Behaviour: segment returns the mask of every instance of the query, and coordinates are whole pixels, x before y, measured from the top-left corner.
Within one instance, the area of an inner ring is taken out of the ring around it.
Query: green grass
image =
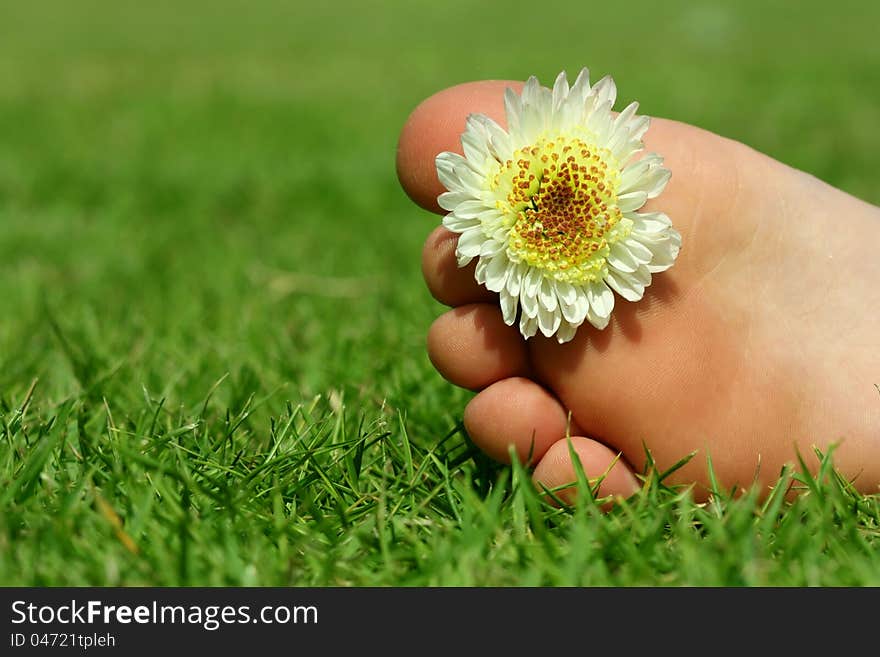
[[[708,505],[695,505],[687,490],[668,490],[653,472],[644,491],[608,516],[585,496],[574,510],[542,506],[522,469],[491,465],[469,445],[459,425],[468,394],[450,387],[433,371],[423,351],[423,335],[440,308],[421,286],[418,258],[421,242],[438,219],[413,207],[395,183],[394,154],[397,131],[415,104],[437,89],[468,79],[539,76],[546,81],[562,68],[614,74],[624,102],[637,96],[645,112],[685,120],[739,139],[875,203],[880,91],[874,31],[880,10],[858,2],[800,4],[796,13],[770,3],[709,4],[630,2],[626,11],[609,3],[558,2],[484,5],[469,2],[278,3],[225,1],[208,3],[56,2],[7,3],[0,28],[0,583],[8,585],[651,585],[880,585],[880,500],[856,494],[835,476],[828,458],[818,480],[797,471],[785,475],[810,491],[793,502],[716,495]]]

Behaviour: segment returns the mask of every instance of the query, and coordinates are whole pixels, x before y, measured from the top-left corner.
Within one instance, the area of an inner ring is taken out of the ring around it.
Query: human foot
[[[643,470],[646,445],[660,468],[669,467],[691,451],[698,455],[669,478],[672,483],[696,482],[698,498],[708,491],[707,455],[722,486],[774,483],[784,463],[795,461],[798,451],[810,461],[811,445],[824,450],[836,442],[835,466],[863,492],[877,492],[880,479],[880,353],[880,261],[875,252],[880,240],[880,210],[735,142],[680,123],[655,119],[645,139],[647,149],[662,154],[673,178],[656,205],[670,216],[682,235],[682,251],[674,268],[657,276],[639,303],[618,300],[609,326],[601,332],[584,324],[572,342],[562,345],[540,335],[523,342],[516,328],[504,325],[495,296],[474,282],[473,264],[460,270],[453,255],[457,236],[439,227],[429,237],[423,253],[423,270],[429,289],[438,300],[455,308],[437,319],[428,337],[429,355],[440,373],[454,384],[480,391],[465,410],[465,424],[473,441],[495,459],[506,460],[509,445],[535,464],[534,478],[550,488],[575,479],[565,434],[570,410],[572,443],[589,478],[608,472],[599,494],[628,495],[638,486],[631,469]],[[397,168],[403,188],[421,206],[440,213],[435,199],[444,190],[437,178],[433,158],[443,150],[460,151],[459,137],[469,112],[483,112],[504,125],[503,90],[520,83],[493,81],[461,85],[433,95],[413,112],[400,137]]]

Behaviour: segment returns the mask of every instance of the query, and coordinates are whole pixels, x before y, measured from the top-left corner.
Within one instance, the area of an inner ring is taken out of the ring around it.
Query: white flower
[[[681,237],[663,212],[637,213],[647,200],[660,195],[670,176],[661,156],[649,152],[633,162],[629,161],[644,148],[641,139],[649,127],[649,117],[635,115],[638,103],[634,102],[617,115],[612,114],[617,88],[609,76],[590,86],[588,70],[584,68],[570,88],[564,72],[558,76],[552,90],[540,86],[535,76],[528,79],[520,97],[508,88],[504,97],[508,131],[481,113],[469,115],[461,139],[464,155],[444,151],[435,158],[439,179],[448,190],[437,198],[440,206],[449,212],[442,221],[445,228],[460,234],[456,254],[461,268],[477,257],[476,280],[498,294],[505,323],[512,325],[519,315],[519,329],[526,339],[540,330],[547,338],[555,334],[560,343],[570,341],[585,320],[600,330],[607,326],[615,301],[612,289],[629,302],[641,299],[654,274],[670,268],[680,251]]]

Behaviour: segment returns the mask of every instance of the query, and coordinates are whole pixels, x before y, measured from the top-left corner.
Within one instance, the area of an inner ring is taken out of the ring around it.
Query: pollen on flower
[[[609,164],[610,154],[604,149],[598,149],[576,138],[560,138],[543,140],[518,150],[511,159],[503,163],[490,185],[500,197],[496,206],[505,209],[512,221],[507,252],[511,260],[539,268],[552,278],[575,284],[601,279],[606,273],[606,260],[612,245],[629,234],[631,222],[623,217],[617,205],[616,191],[619,181],[619,168]]]

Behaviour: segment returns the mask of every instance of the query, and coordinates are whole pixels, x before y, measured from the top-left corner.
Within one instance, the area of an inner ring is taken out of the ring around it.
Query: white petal
[[[504,253],[499,253],[490,259],[486,274],[485,286],[491,291],[496,292],[501,292],[505,287],[510,267],[509,261]]]
[[[467,117],[465,130],[461,137],[461,142],[465,157],[483,173],[485,172],[484,167],[486,160],[492,156],[489,151],[488,136],[485,125],[480,120],[477,115],[472,114]]]
[[[650,123],[650,117],[644,115],[640,115],[633,118],[630,122],[628,126],[630,138],[635,141],[639,141],[648,130]]]
[[[520,333],[527,339],[535,335],[538,328],[538,321],[536,317],[527,317],[526,315],[522,315],[520,319]]]
[[[486,239],[480,228],[472,228],[462,233],[459,239],[457,247],[457,254],[461,256],[470,257],[475,257],[479,254],[481,245]]]
[[[522,93],[522,111],[520,127],[521,136],[527,142],[533,142],[545,128],[545,121],[551,109],[550,105],[552,101],[545,94],[546,90],[539,85],[537,78],[533,76],[527,80]]]
[[[464,185],[454,173],[455,166],[464,160],[462,156],[456,153],[446,151],[441,153],[436,156],[435,161],[439,180],[449,191],[465,191]]]
[[[462,219],[471,219],[476,218],[482,213],[486,211],[486,207],[481,201],[469,199],[460,202],[453,208],[448,208],[453,210],[458,217]]]
[[[670,228],[668,237],[665,241],[652,243],[644,245],[652,252],[653,257],[651,262],[647,266],[648,271],[652,273],[657,273],[665,270],[672,266],[680,251],[681,245],[681,235],[675,230]]]
[[[636,271],[639,265],[624,245],[620,243],[616,243],[611,248],[607,260],[608,264],[618,270],[624,272],[631,273]]]
[[[540,285],[538,297],[541,304],[547,311],[554,312],[558,307],[558,302],[553,282],[547,278],[543,278]]]
[[[596,83],[592,89],[592,93],[596,98],[597,105],[608,103],[609,107],[613,107],[617,96],[617,89],[613,79],[609,76],[605,76]]]
[[[639,106],[638,101],[633,101],[625,108],[620,113],[614,120],[614,132],[621,131],[629,132],[629,123],[631,119],[635,114]]]
[[[481,173],[472,165],[470,161],[466,161],[456,165],[453,170],[453,175],[457,177],[466,191],[478,194],[482,188],[485,180],[485,174]]]
[[[504,321],[508,325],[513,325],[516,320],[516,316],[518,307],[518,297],[508,294],[506,290],[502,290],[499,296],[500,300],[500,304]]]
[[[642,191],[636,191],[617,196],[617,204],[621,212],[630,212],[641,208],[645,203],[648,197],[646,192]]]
[[[668,216],[662,213],[634,213],[625,215],[633,222],[633,232],[649,234],[654,233],[660,233],[669,228],[672,224]]]
[[[523,293],[527,294],[532,297],[537,297],[538,293],[543,277],[541,273],[537,268],[529,267],[523,279],[522,285],[523,287]]]
[[[632,302],[640,300],[644,294],[644,286],[640,285],[636,280],[631,278],[625,273],[609,270],[605,280],[616,292],[625,299]]]
[[[554,84],[552,92],[553,104],[554,111],[558,111],[568,96],[569,87],[565,71],[562,71],[557,77]]]
[[[506,286],[508,292],[511,296],[518,297],[520,293],[522,282],[526,272],[526,266],[521,263],[515,265],[511,264],[511,269]]]
[[[523,310],[523,314],[531,318],[537,317],[539,304],[536,295],[532,295],[528,294],[526,287],[523,286],[520,293],[520,303]]]
[[[510,88],[506,88],[504,95],[504,100],[505,110],[509,134],[512,136],[518,136],[521,128],[522,114],[522,103],[520,97]]]
[[[631,133],[628,139],[620,146],[618,148],[614,155],[618,162],[624,163],[628,161],[637,153],[643,149],[643,143],[639,140],[633,139]]]
[[[587,286],[587,298],[591,309],[599,316],[609,316],[613,309],[615,303],[613,294],[604,282],[600,281],[595,281]]]
[[[579,102],[583,104],[583,100],[590,91],[591,89],[589,78],[590,75],[588,67],[582,68],[577,77],[569,92],[569,96],[576,96]]]
[[[454,210],[462,203],[466,201],[474,201],[474,196],[472,193],[464,191],[456,191],[452,192],[445,192],[439,195],[437,199],[438,205],[442,208],[450,211]]]
[[[650,263],[654,258],[652,251],[647,247],[636,240],[631,238],[626,238],[625,245],[633,259],[640,265]]]
[[[649,272],[653,273],[660,273],[666,271],[673,265],[678,253],[679,249],[678,247],[674,247],[668,255],[660,256],[646,266]]]
[[[527,80],[522,90],[521,96],[521,100],[524,107],[528,105],[536,105],[539,101],[539,95],[540,85],[536,76],[530,76]]]
[[[561,344],[568,342],[575,336],[579,323],[578,325],[563,321],[556,333],[558,343]]]
[[[555,284],[556,293],[561,303],[573,304],[577,297],[577,291],[574,286],[566,282],[560,281],[556,281]]]
[[[651,273],[645,265],[641,265],[633,274],[624,274],[643,286],[647,288],[650,284],[652,279]]]
[[[538,321],[538,325],[542,333],[545,337],[549,337],[553,335],[559,327],[561,322],[561,314],[558,312],[546,310],[543,306],[539,306]]]
[[[645,188],[639,184],[641,180],[648,172],[652,166],[660,166],[663,161],[661,156],[651,153],[630,164],[623,169],[618,189],[618,194],[623,194]]]
[[[611,128],[612,122],[612,117],[609,103],[602,105],[596,105],[585,121],[587,127],[595,133],[596,139],[599,143],[603,143],[607,142]]]
[[[455,213],[448,213],[443,219],[442,223],[444,227],[453,232],[460,233],[472,228],[480,226],[480,219],[463,219],[455,215]]]
[[[558,127],[564,130],[570,129],[576,125],[582,123],[585,112],[585,102],[590,92],[589,71],[587,68],[583,68],[576,79],[575,82],[569,90],[568,95],[558,114]]]
[[[595,312],[591,307],[587,315],[587,320],[591,325],[600,330],[604,329],[608,324],[610,320],[610,315],[606,316],[600,315]]]
[[[492,119],[484,114],[475,115],[483,124],[486,130],[488,138],[488,147],[491,155],[499,162],[504,162],[512,157],[513,149],[511,146],[508,133],[502,128]]]
[[[486,271],[489,264],[489,260],[481,258],[477,263],[475,270],[475,280],[481,285],[485,285],[486,277]]]
[[[506,244],[490,238],[487,238],[481,246],[479,255],[482,257],[487,257],[492,258],[501,253],[506,249]]]
[[[577,288],[573,285],[564,281],[556,281],[556,294],[559,298],[559,302],[570,304],[574,303],[578,296]]]
[[[638,102],[631,102],[613,121],[607,147],[611,152],[613,157],[620,162],[625,162],[631,154],[633,145],[641,147],[640,141],[633,139],[630,128],[631,120],[638,107]]]
[[[671,176],[671,171],[663,167],[658,167],[651,172],[650,181],[650,186],[647,191],[648,193],[648,198],[655,198],[664,190]]]
[[[499,227],[504,228],[501,225],[503,221],[503,215],[497,210],[493,208],[485,210],[478,215],[477,218],[483,226],[485,231],[493,233],[492,237],[501,241],[506,241],[506,236],[510,229],[504,229],[504,234],[496,236],[494,233]]]
[[[647,194],[647,198],[655,198],[663,191],[671,175],[671,171],[662,166],[662,158],[656,156],[651,158],[646,157],[625,169],[621,179],[621,184],[617,192],[621,195],[637,191],[643,191]],[[633,171],[629,172],[632,167]]]
[[[576,297],[574,301],[570,304],[560,301],[560,309],[564,319],[568,322],[575,324],[580,324],[585,318],[589,308],[589,303],[585,292],[580,292]]]

